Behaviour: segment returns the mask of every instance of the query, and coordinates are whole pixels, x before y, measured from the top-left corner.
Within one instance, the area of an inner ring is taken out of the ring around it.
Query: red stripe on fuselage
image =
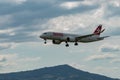
[[[56,36],[63,36],[63,33],[55,33],[54,31],[53,35]]]

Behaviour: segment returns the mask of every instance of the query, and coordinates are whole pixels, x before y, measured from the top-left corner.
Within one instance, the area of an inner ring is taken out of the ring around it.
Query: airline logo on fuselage
[[[63,33],[55,33],[54,31],[53,35],[56,36],[63,36]]]

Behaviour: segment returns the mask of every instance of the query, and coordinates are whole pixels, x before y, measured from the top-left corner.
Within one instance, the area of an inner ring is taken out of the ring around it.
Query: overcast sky
[[[66,0],[0,0],[0,73],[4,73],[20,71],[36,69],[39,68],[52,66],[64,64],[68,64],[82,70],[88,71],[94,73],[105,75],[109,77],[118,78],[120,78],[120,23],[120,0]],[[74,46],[74,43],[70,43],[70,47],[68,48],[65,47],[65,42],[60,45],[53,45],[49,40],[47,45],[44,45],[44,40],[40,39],[39,36],[42,32],[49,31],[54,31],[71,33],[80,34],[85,34],[92,33],[94,30],[101,23],[106,30],[101,36],[112,36],[102,41],[84,44],[85,43],[79,43],[79,46]]]

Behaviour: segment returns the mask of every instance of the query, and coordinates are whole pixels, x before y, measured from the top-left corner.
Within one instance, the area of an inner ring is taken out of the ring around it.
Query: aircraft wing
[[[95,35],[96,34],[89,34],[87,35],[76,37],[77,40],[88,37]]]

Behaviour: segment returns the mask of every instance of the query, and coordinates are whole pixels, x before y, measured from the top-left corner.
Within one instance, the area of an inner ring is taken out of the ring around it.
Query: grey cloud
[[[65,9],[62,7],[60,7],[60,4],[66,2],[70,0],[51,0],[53,1],[45,0],[29,0],[19,5],[6,3],[0,3],[0,16],[7,15],[11,15],[10,20],[9,18],[10,22],[11,23],[7,22],[4,25],[0,26],[0,30],[4,30],[12,28],[19,28],[15,30],[10,33],[14,33],[14,35],[10,35],[9,33],[0,34],[0,38],[3,40],[0,40],[1,44],[3,42],[21,42],[38,41],[39,36],[33,35],[31,35],[35,32],[40,32],[46,29],[48,29],[48,26],[41,26],[44,24],[50,19],[53,18],[60,16],[72,14],[82,13],[81,14],[88,12],[87,13],[92,10],[94,10],[100,7],[100,5],[96,4],[92,5],[88,5],[82,4],[77,7],[76,7],[72,9]],[[118,30],[117,33],[114,33],[115,35],[120,33],[119,32]],[[84,1],[82,0],[74,0],[77,1]],[[71,0],[69,1],[74,1],[72,0]],[[40,25],[37,25],[38,24]]]
[[[6,62],[8,60],[6,58],[2,58],[0,61],[1,62]]]
[[[0,10],[1,14],[0,12],[1,15],[6,15],[10,14],[13,15],[13,19],[12,17],[13,22],[11,24],[7,25],[6,25],[3,27],[8,26],[15,26],[28,24],[31,25],[31,21],[32,22],[37,19],[51,18],[56,17],[62,15],[72,14],[76,13],[80,13],[84,12],[89,11],[98,7],[97,5],[90,6],[84,5],[82,5],[77,8],[71,9],[73,10],[68,10],[60,8],[59,4],[65,1],[56,1],[54,0],[54,3],[53,3],[49,1],[41,1],[38,3],[35,1],[27,1],[24,3],[20,5],[3,4],[1,5]]]
[[[14,20],[12,24],[11,22],[11,25],[8,26],[14,26],[23,25],[28,24],[26,25],[31,25],[31,21],[32,22],[37,19],[43,19],[47,18],[47,19],[63,15],[73,14],[77,13],[81,13],[92,10],[92,9],[96,9],[98,6],[96,5],[92,6],[82,5],[76,8],[69,10],[64,9],[60,7],[58,3],[54,4],[50,3],[33,3],[27,2],[29,3],[23,4],[24,5],[19,8],[22,10],[17,11],[19,12],[12,15],[14,16],[13,19]]]
[[[105,30],[105,34],[111,36],[119,36],[120,34],[120,30],[119,32],[120,28],[120,27],[114,27],[116,28],[112,27],[111,29],[111,25],[107,30],[106,32]]]
[[[2,58],[1,60],[0,58],[0,63],[5,62],[8,60],[6,58]],[[1,63],[0,66],[0,70],[4,68],[4,67]]]
[[[120,49],[119,45],[117,45],[105,44],[106,45],[102,45],[100,48],[100,51],[103,52],[116,52],[120,51]]]
[[[118,48],[106,47],[100,49],[102,50],[100,51],[105,52],[115,52],[120,51],[120,49]]]
[[[0,70],[2,70],[3,66],[1,64],[0,66]]]
[[[98,55],[94,55],[90,56],[87,58],[86,59],[87,61],[94,60],[94,61],[99,60],[104,60],[102,59],[106,60],[109,59],[113,59],[117,56],[113,54],[100,54]]]
[[[109,33],[113,35],[118,35],[119,37],[120,33],[120,27],[114,29]]]
[[[107,7],[108,11],[106,15],[106,17],[111,18],[112,17],[116,17],[114,16],[119,17],[120,17],[120,7],[110,6],[110,5]]]
[[[22,31],[23,32],[19,32],[14,35],[6,35],[8,34],[1,36],[0,37],[2,37],[4,40],[0,42],[26,42],[33,41],[37,41],[37,37],[39,36],[34,36],[30,35],[30,33],[25,33]],[[0,49],[6,49],[4,47]],[[33,33],[31,33],[31,34],[32,34]]]
[[[3,39],[4,40],[0,40],[0,42],[21,42],[36,41],[38,40],[38,36],[35,36],[31,35],[32,33],[40,31],[47,29],[48,26],[42,27],[42,24],[47,23],[45,22],[51,18],[57,17],[59,16],[71,14],[82,13],[95,9],[100,6],[98,5],[99,6],[95,5],[90,6],[86,5],[80,5],[79,7],[72,9],[68,10],[64,9],[59,6],[61,3],[66,2],[66,0],[58,1],[57,0],[49,1],[47,0],[43,1],[39,0],[41,1],[35,0],[37,1],[35,1],[31,0],[27,1],[19,5],[12,4],[6,3],[1,3],[0,6],[0,16],[7,15],[11,15],[10,22],[11,23],[6,22],[5,24],[0,27],[1,30],[4,30],[12,28],[21,28],[13,31],[14,35],[10,35],[9,33],[0,34],[1,39]],[[39,24],[38,26],[35,24]]]
[[[10,48],[13,46],[11,43],[1,43],[0,46],[0,50],[2,50]]]
[[[60,0],[63,1],[85,1],[83,0]]]

